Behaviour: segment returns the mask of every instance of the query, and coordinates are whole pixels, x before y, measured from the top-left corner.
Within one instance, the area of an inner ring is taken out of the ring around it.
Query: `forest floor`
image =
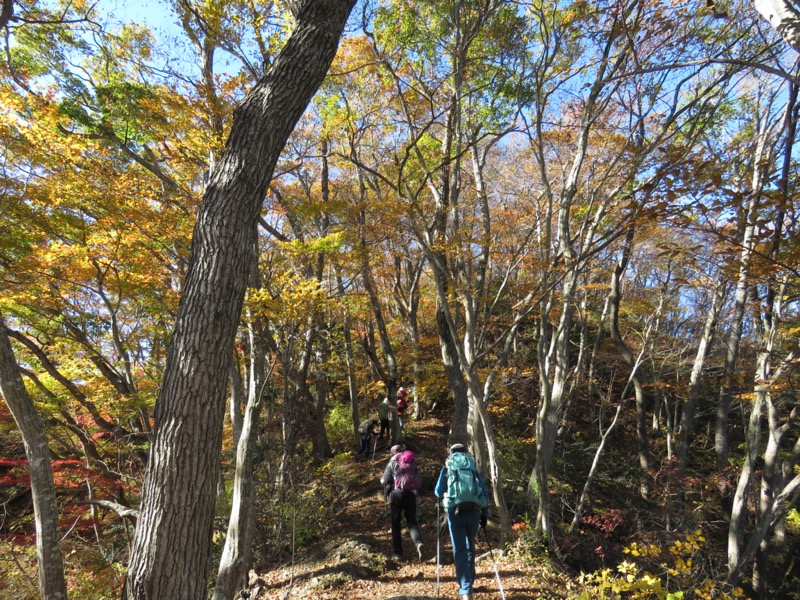
[[[404,561],[392,560],[391,524],[379,481],[389,457],[388,448],[379,446],[373,458],[358,462],[353,458],[351,474],[358,482],[349,498],[343,498],[339,519],[329,527],[327,535],[296,551],[294,560],[259,569],[251,574],[249,593],[251,600],[306,598],[325,600],[363,599],[418,600],[458,598],[450,539],[445,525],[438,539],[439,565],[437,570],[437,505],[432,489],[446,453],[447,429],[445,422],[429,419],[409,424],[407,447],[415,452],[426,480],[418,502],[418,519],[423,540],[423,561],[418,559],[407,529],[403,528]],[[482,531],[479,535],[477,547],[475,600],[487,600],[501,597],[495,565],[507,600],[574,598],[571,580],[542,565],[532,566],[499,549],[499,530],[491,521],[487,529],[492,551]]]

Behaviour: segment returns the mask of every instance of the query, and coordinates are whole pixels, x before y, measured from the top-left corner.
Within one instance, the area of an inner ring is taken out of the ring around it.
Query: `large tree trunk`
[[[297,25],[268,73],[259,81],[236,110],[229,139],[204,195],[194,232],[190,263],[155,411],[155,429],[128,575],[122,594],[125,599],[205,599],[207,579],[227,379],[231,349],[239,320],[256,234],[256,225],[263,198],[284,144],[328,71],[354,0],[309,0],[290,4],[296,9]]]
[[[29,472],[34,508],[39,591],[44,600],[66,600],[67,595],[60,543],[56,497],[49,450],[43,424],[24,386],[3,320],[0,316],[0,390],[22,435],[29,467]]]
[[[754,0],[753,4],[758,11],[795,51],[800,52],[800,11],[795,3],[790,0]]]

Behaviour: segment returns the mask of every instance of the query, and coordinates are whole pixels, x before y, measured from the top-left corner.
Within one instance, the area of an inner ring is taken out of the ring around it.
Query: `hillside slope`
[[[330,524],[325,536],[306,547],[296,550],[294,560],[252,572],[249,593],[252,600],[300,598],[331,599],[424,599],[458,598],[449,533],[444,526],[438,539],[440,563],[437,585],[437,507],[432,489],[446,453],[447,430],[444,423],[435,419],[409,424],[408,445],[417,455],[425,480],[418,506],[418,518],[424,543],[423,562],[418,561],[407,530],[403,531],[406,559],[400,562],[392,560],[390,516],[383,498],[379,480],[389,456],[387,446],[377,448],[375,457],[362,462],[353,459],[347,470],[355,482],[348,497],[343,498],[338,520]],[[483,532],[479,536],[475,600],[501,598],[495,567],[496,563],[506,600],[520,600],[540,597],[567,598],[570,584],[551,573],[544,577],[497,548],[497,531],[490,522],[488,532],[492,553]]]

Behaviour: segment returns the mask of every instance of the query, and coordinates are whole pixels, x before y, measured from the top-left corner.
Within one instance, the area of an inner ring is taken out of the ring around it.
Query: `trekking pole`
[[[392,530],[391,507],[390,502],[389,495],[384,494],[385,507],[384,512],[384,527],[388,521],[389,526],[387,534],[388,538],[388,542],[389,546],[392,546]]]
[[[377,445],[377,436],[375,436],[373,435],[374,440],[373,445],[372,460],[374,461],[375,454]]]
[[[440,588],[440,537],[441,529],[440,506],[440,502],[437,498],[437,513],[436,528],[437,532],[436,553],[436,594],[437,599],[439,598]]]
[[[486,541],[489,548],[490,556],[492,560],[496,577],[499,587],[502,600],[505,600],[504,592],[500,576],[496,562],[493,555],[492,548],[491,544],[489,540],[487,531],[485,525],[482,528],[484,532]]]

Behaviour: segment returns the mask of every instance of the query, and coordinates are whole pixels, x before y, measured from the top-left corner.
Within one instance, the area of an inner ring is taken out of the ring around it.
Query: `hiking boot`
[[[416,544],[416,548],[418,555],[420,561],[422,561],[422,549],[423,545],[420,541],[420,543]]]

